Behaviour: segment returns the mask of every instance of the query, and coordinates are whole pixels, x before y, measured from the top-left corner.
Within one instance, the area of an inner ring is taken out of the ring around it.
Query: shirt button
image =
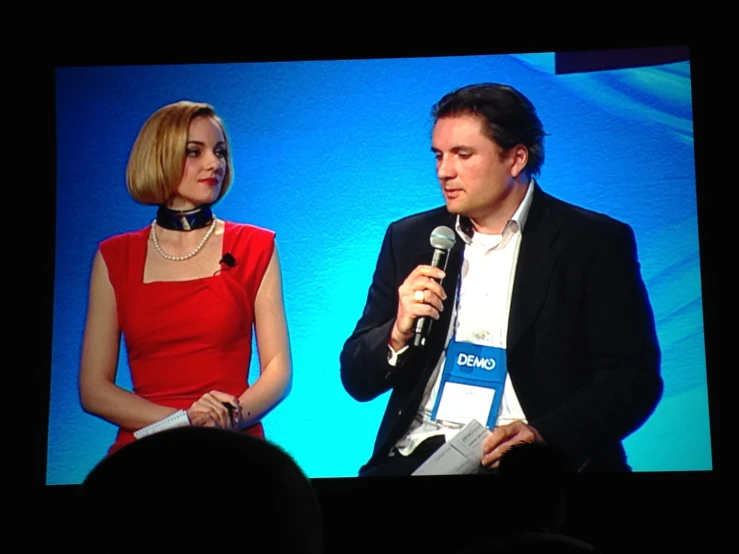
[[[402,415],[403,410],[401,408],[398,412],[398,416]]]

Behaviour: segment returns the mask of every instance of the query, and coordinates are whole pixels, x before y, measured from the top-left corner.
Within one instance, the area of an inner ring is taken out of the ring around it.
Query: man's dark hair
[[[539,174],[545,158],[543,139],[547,135],[532,103],[522,94],[511,86],[493,83],[483,83],[463,87],[445,95],[432,107],[432,116],[435,124],[441,118],[463,115],[474,115],[480,117],[484,123],[483,127],[487,136],[506,151],[520,144],[526,146],[528,153],[528,162],[525,170],[532,176]]]

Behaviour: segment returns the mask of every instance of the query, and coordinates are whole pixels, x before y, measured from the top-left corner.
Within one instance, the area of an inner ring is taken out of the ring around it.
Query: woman
[[[284,399],[291,386],[291,359],[282,291],[280,264],[273,231],[217,219],[210,208],[230,189],[233,171],[224,124],[209,104],[182,101],[161,108],[146,121],[134,143],[127,169],[127,187],[135,202],[159,206],[155,220],[144,228],[112,237],[101,242],[92,267],[87,319],[83,342],[79,386],[83,409],[119,426],[118,436],[108,455],[136,439],[132,433],[178,412],[190,425],[236,429],[263,438],[262,417]],[[124,336],[133,386],[133,393],[115,385],[120,337]],[[249,387],[247,379],[251,356],[252,324],[255,331],[261,371],[255,383]]]

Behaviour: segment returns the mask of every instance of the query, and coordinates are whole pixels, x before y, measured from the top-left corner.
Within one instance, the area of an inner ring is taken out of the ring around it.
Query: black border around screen
[[[48,498],[60,498],[73,493],[77,486],[45,486],[46,477],[54,274],[54,249],[56,193],[54,83],[54,67],[62,65],[99,65],[327,59],[337,59],[507,53],[665,46],[665,42],[656,41],[637,44],[603,40],[576,45],[552,41],[542,44],[507,42],[505,48],[482,47],[453,51],[449,48],[343,47],[278,49],[268,54],[263,50],[247,48],[221,57],[145,52],[139,53],[69,48],[49,54],[40,66],[28,66],[15,72],[19,88],[14,91],[16,103],[33,109],[10,114],[27,145],[31,144],[36,157],[26,173],[33,176],[23,194],[24,206],[20,217],[32,228],[25,233],[34,243],[22,243],[18,257],[23,295],[5,289],[21,322],[11,325],[19,335],[19,342],[9,346],[21,349],[20,363],[8,364],[11,374],[9,435],[6,444],[11,454],[2,485],[17,488],[20,496],[37,492]],[[699,235],[713,470],[704,472],[646,473],[626,475],[574,476],[572,489],[590,500],[597,494],[612,497],[614,506],[633,501],[643,502],[662,494],[662,509],[687,501],[711,502],[720,474],[720,423],[719,378],[720,368],[719,287],[720,261],[716,256],[721,234],[722,219],[717,190],[704,159],[707,141],[703,106],[707,103],[705,50],[686,36],[666,44],[690,44]],[[346,523],[375,506],[385,506],[384,518],[402,517],[411,498],[414,506],[440,498],[461,503],[479,494],[480,480],[462,476],[424,479],[393,478],[368,480],[356,478],[318,478],[312,480],[327,517],[334,522],[327,527],[338,533],[351,533],[351,526],[341,529],[339,521]]]

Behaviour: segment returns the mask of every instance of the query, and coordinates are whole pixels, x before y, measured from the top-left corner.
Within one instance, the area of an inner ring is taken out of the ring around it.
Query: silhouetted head
[[[498,471],[503,474],[524,476],[538,478],[550,477],[560,479],[567,473],[567,461],[558,449],[550,445],[538,443],[521,443],[511,447],[501,458]]]
[[[513,521],[513,525],[519,530],[535,531],[539,530],[556,531],[563,525],[565,516],[564,495],[567,466],[566,458],[554,446],[536,443],[522,443],[511,448],[502,456],[499,466],[499,473],[508,492],[512,513],[518,514]]]
[[[81,487],[82,531],[89,529],[97,537],[107,537],[106,544],[120,545],[121,541],[142,544],[211,544],[251,552],[320,552],[322,547],[322,518],[320,508],[309,480],[290,456],[274,444],[233,431],[193,427],[185,427],[161,432],[136,441],[99,463],[88,475]]]

